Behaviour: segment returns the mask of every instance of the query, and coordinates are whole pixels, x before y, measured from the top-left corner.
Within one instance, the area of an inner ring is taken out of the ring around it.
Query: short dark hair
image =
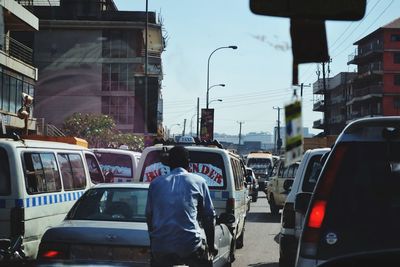
[[[186,169],[189,167],[189,152],[185,147],[181,146],[174,146],[169,152],[169,165],[171,169],[174,169],[180,167]]]

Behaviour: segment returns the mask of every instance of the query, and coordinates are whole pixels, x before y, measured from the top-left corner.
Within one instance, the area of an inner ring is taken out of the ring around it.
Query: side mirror
[[[302,192],[304,193],[298,193],[295,198],[294,208],[296,212],[298,212],[302,214],[306,214],[308,208],[312,195],[311,193],[306,193]]]
[[[290,191],[294,181],[294,179],[286,179],[284,182],[283,186],[284,190],[288,192],[289,191]]]
[[[235,220],[236,220],[234,215],[232,214],[225,213],[221,213],[217,218],[216,222],[218,223],[216,224],[231,224],[235,222]]]

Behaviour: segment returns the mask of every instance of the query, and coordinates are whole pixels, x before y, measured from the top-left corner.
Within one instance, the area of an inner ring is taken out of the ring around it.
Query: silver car
[[[146,203],[149,184],[121,183],[119,184],[99,184],[90,189],[77,201],[61,224],[46,231],[42,238],[39,249],[38,260],[71,260],[125,262],[139,266],[150,266],[150,246],[145,214]],[[215,234],[216,244],[219,252],[215,258],[213,266],[230,266],[230,247],[232,236],[226,224],[217,224]]]

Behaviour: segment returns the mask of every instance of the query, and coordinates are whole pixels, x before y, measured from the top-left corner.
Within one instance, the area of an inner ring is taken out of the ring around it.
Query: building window
[[[394,77],[394,85],[399,86],[400,86],[400,74],[395,74]]]
[[[140,53],[142,40],[143,38],[140,30],[128,30],[111,29],[103,30],[102,57],[106,58],[128,58],[137,57]]]
[[[393,57],[394,63],[396,64],[400,64],[400,52],[394,52]]]
[[[396,96],[398,97],[394,97],[393,100],[394,108],[396,109],[400,109],[400,96]]]
[[[391,37],[391,41],[400,42],[400,34],[392,34]]]
[[[102,96],[102,114],[108,115],[112,117],[117,124],[133,124],[134,104],[134,97],[128,96]]]
[[[7,112],[16,113],[21,106],[22,92],[26,93],[34,97],[34,89],[33,85],[26,82],[22,80],[9,75],[5,73],[0,73],[0,109]],[[32,109],[31,112],[32,114]]]
[[[113,64],[103,64],[102,71],[102,91],[134,91],[135,85],[135,75],[140,69],[140,64],[111,63]]]

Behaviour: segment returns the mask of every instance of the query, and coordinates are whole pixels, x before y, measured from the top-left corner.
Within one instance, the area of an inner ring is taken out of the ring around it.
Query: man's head
[[[189,153],[187,149],[182,146],[174,146],[169,152],[169,164],[171,169],[174,169],[180,167],[186,169],[189,167]]]

